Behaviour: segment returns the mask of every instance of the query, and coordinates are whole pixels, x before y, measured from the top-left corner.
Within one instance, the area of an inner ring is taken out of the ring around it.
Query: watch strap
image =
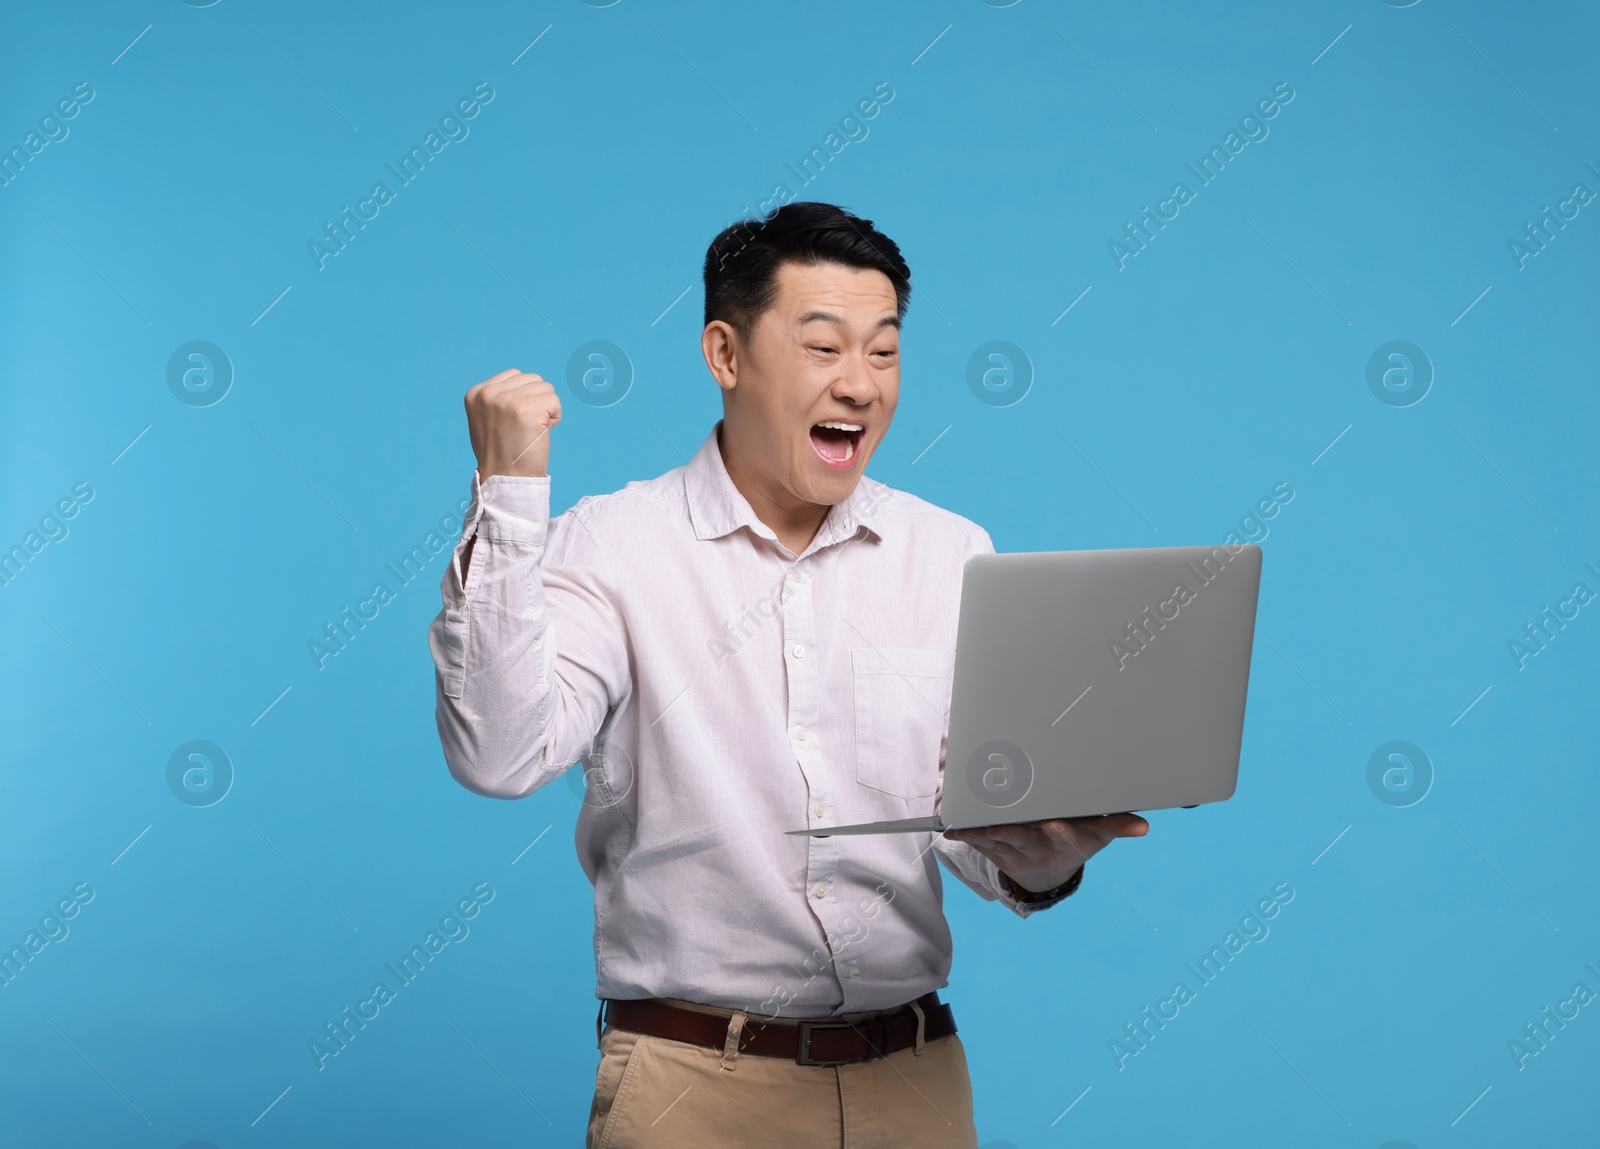
[[[1007,874],[1001,871],[999,875],[1002,884],[1006,891],[1017,903],[1034,908],[1040,908],[1054,904],[1072,895],[1081,884],[1086,866],[1080,866],[1078,870],[1064,883],[1054,889],[1037,892],[1029,891],[1021,887]]]

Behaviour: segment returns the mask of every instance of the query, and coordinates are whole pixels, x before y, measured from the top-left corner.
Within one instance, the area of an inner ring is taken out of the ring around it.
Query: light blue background
[[[559,378],[574,347],[601,338],[625,348],[637,379],[615,407],[568,403],[553,459],[557,506],[678,466],[719,412],[698,348],[703,250],[882,81],[895,98],[802,192],[871,217],[902,245],[914,272],[900,414],[870,471],[985,525],[1002,551],[1220,541],[1280,481],[1297,493],[1270,524],[1239,792],[1228,804],[1152,814],[1149,838],[1108,849],[1072,901],[1024,923],[949,882],[957,961],[949,992],[973,1066],[980,1138],[1018,1145],[1575,1145],[1600,1122],[1600,1001],[1587,1007],[1520,1071],[1507,1043],[1581,981],[1600,992],[1595,693],[1600,673],[1600,606],[1589,606],[1520,671],[1506,643],[1600,564],[1595,491],[1597,201],[1519,270],[1506,244],[1581,181],[1600,192],[1592,7],[1337,1],[1288,6],[900,4],[328,5],[141,1],[7,8],[0,145],[12,147],[80,80],[96,97],[0,194],[0,546],[12,548],[80,481],[95,497],[0,593],[4,640],[0,946],[16,945],[80,881],[95,897],[0,995],[0,1118],[8,1145],[576,1145],[595,1070],[591,892],[569,846],[579,800],[565,780],[513,804],[477,798],[450,780],[436,739],[426,626],[438,608],[439,558],[320,672],[306,644],[470,492],[462,391],[509,365]],[[481,881],[496,892],[470,929],[320,1072],[306,1044]],[[1296,92],[1269,128],[1120,272],[1106,245],[1281,80]],[[460,139],[319,271],[306,246],[482,80],[497,93]],[[1107,1045],[1281,881],[1296,892],[1270,928],[1120,1071]],[[237,773],[223,802],[194,809],[167,788],[167,757],[191,739],[221,745]],[[1036,373],[1023,402],[991,408],[967,388],[967,356],[991,339],[1022,346]],[[168,356],[197,338],[223,347],[237,376],[223,402],[191,408],[167,388]],[[1368,356],[1396,338],[1424,348],[1436,377],[1420,404],[1391,408],[1367,388]],[[1422,802],[1394,808],[1367,787],[1367,758],[1391,739],[1419,744],[1436,774]]]

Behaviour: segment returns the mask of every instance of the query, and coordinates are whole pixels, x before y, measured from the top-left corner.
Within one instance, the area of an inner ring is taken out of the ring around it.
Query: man
[[[796,202],[722,232],[706,254],[703,356],[723,396],[723,416],[688,465],[549,517],[549,433],[561,416],[556,389],[537,375],[508,369],[469,390],[465,402],[477,467],[467,519],[429,638],[438,673],[438,727],[451,774],[471,791],[500,798],[524,797],[584,758],[590,789],[577,823],[577,850],[596,891],[595,953],[605,1026],[587,1140],[589,1146],[976,1146],[967,1064],[947,1006],[937,1000],[952,961],[937,860],[980,895],[1025,917],[1074,891],[1086,859],[1116,837],[1144,835],[1149,823],[1131,814],[931,834],[801,838],[784,830],[930,815],[938,806],[963,562],[994,548],[978,525],[862,475],[890,425],[899,395],[899,333],[910,295],[910,272],[896,245],[867,222],[829,204]]]

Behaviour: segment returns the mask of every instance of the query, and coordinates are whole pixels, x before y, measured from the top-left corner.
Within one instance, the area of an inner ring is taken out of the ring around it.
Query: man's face
[[[806,503],[833,505],[849,496],[890,423],[899,397],[899,326],[895,291],[889,278],[880,271],[826,263],[814,265],[785,262],[778,268],[773,305],[758,318],[748,340],[734,338],[734,385],[725,389],[724,434],[733,436],[732,453],[744,467],[757,469],[765,485]]]

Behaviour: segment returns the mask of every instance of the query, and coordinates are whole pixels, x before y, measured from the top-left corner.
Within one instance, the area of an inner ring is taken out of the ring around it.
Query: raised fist
[[[542,476],[548,473],[550,430],[561,420],[561,405],[554,385],[533,374],[510,368],[470,388],[464,398],[472,446],[476,456],[481,480],[495,474],[513,476]]]

